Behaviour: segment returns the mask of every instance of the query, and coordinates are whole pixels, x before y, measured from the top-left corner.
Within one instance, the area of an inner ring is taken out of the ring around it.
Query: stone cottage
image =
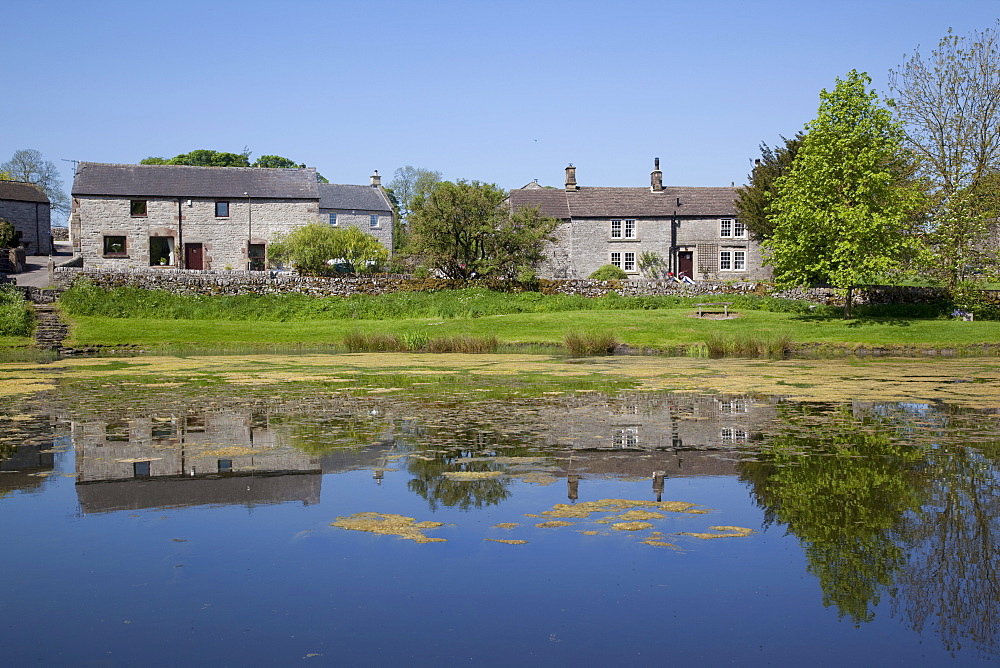
[[[647,187],[589,187],[577,185],[575,166],[567,166],[564,189],[545,188],[533,183],[509,193],[512,207],[539,206],[541,213],[563,221],[546,250],[546,258],[539,270],[540,277],[572,279],[586,278],[599,267],[609,264],[622,268],[631,278],[650,277],[653,271],[642,269],[650,260],[660,274],[682,272],[696,280],[758,280],[770,277],[770,270],[763,266],[759,245],[749,237],[747,230],[737,217],[735,188],[664,186],[657,158]]]
[[[261,168],[107,164],[80,162],[72,190],[72,208],[69,224],[74,253],[83,258],[84,266],[106,268],[170,267],[175,269],[262,270],[267,268],[267,247],[278,236],[310,223],[331,221],[331,212],[342,216],[337,224],[353,224],[356,218],[365,222],[367,232],[388,232],[388,246],[391,250],[392,211],[385,211],[380,199],[386,198],[377,182],[370,186],[333,186],[334,190],[321,195],[315,168]],[[365,192],[367,199],[361,199],[353,188]]]
[[[50,202],[47,196],[33,184],[22,182],[0,180],[0,218],[6,219],[14,226],[20,246],[26,249],[28,255],[44,255],[52,252],[51,231]]]
[[[370,178],[370,185],[319,184],[319,203],[320,219],[336,227],[357,227],[375,237],[391,252],[393,247],[393,226],[394,218],[393,209],[387,194],[381,185],[380,177],[376,170]]]

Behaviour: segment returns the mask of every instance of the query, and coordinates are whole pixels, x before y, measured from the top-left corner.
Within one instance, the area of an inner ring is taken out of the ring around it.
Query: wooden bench
[[[698,317],[702,317],[705,307],[723,307],[724,311],[724,316],[728,318],[728,308],[733,302],[713,302],[711,303],[699,303],[695,304],[698,310]]]

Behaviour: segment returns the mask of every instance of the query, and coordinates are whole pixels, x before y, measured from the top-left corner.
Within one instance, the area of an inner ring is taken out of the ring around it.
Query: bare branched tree
[[[990,232],[997,214],[995,190],[1000,169],[1000,34],[995,27],[963,37],[949,32],[926,57],[916,50],[898,71],[891,71],[889,77],[895,115],[904,126],[908,146],[919,160],[919,173],[927,182],[935,203],[929,220],[927,237],[932,254],[931,270],[953,287],[991,265]]]
[[[12,159],[0,165],[0,171],[6,172],[11,180],[26,182],[33,184],[42,190],[49,199],[52,211],[66,215],[70,212],[69,199],[64,190],[62,181],[59,176],[57,167],[50,161],[44,160],[40,152],[33,149],[23,149],[15,152]]]

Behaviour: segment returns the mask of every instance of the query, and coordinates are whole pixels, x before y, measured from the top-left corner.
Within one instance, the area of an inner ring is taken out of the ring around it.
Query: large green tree
[[[336,228],[320,223],[314,223],[299,228],[274,240],[268,251],[269,258],[274,262],[290,264],[303,275],[332,275],[345,265],[355,271],[366,272],[378,270],[388,260],[388,250],[372,236],[355,227]]]
[[[777,179],[789,172],[803,137],[802,133],[798,133],[791,139],[782,137],[785,146],[770,147],[765,142],[760,143],[761,158],[755,161],[754,167],[748,177],[748,185],[737,189],[736,206],[741,220],[753,238],[760,241],[772,236],[774,224],[768,208],[774,195],[774,185]]]
[[[219,152],[214,150],[200,149],[178,155],[172,158],[150,157],[141,160],[139,164],[150,165],[178,165],[220,167],[251,167],[249,160],[250,153],[249,149],[245,148],[241,153]]]
[[[536,207],[512,210],[506,205],[507,193],[493,184],[460,180],[456,182],[438,182],[427,195],[418,195],[414,200],[410,220],[410,235],[408,251],[423,266],[453,279],[486,278],[518,279],[532,270],[542,258],[543,244],[558,224],[556,219],[542,216]]]
[[[10,160],[0,164],[0,173],[6,173],[6,180],[12,180],[30,183],[38,187],[48,197],[52,211],[67,215],[70,210],[70,200],[63,188],[63,184],[55,164],[50,161],[44,159],[39,151],[32,149],[22,149],[15,152]]]
[[[249,160],[251,153],[248,147],[239,153],[221,152],[212,150],[200,149],[178,155],[168,159],[160,157],[147,157],[139,162],[145,165],[175,165],[221,167],[295,168],[300,167],[299,163],[285,157],[274,155],[265,155],[258,158],[251,164]],[[328,183],[327,179],[317,172],[317,181],[321,183]]]
[[[993,28],[964,37],[955,35],[950,31],[925,58],[917,49],[898,70],[889,72],[895,112],[905,128],[906,145],[919,159],[920,174],[929,182],[933,199],[925,237],[932,252],[928,271],[952,287],[996,265],[995,225],[998,214],[996,203],[996,176],[1000,169],[1000,33]]]
[[[763,243],[766,257],[773,268],[775,281],[780,285],[810,285],[824,282],[847,290],[846,317],[850,317],[852,288],[896,273],[916,245],[915,214],[924,204],[923,188],[913,179],[910,154],[902,149],[903,133],[869,86],[869,75],[852,70],[844,79],[838,79],[834,91],[823,90],[817,117],[806,125],[805,136],[788,173],[775,181],[775,196],[770,207],[774,217],[773,235]]]

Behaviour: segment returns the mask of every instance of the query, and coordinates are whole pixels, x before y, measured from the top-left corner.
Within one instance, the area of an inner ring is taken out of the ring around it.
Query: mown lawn
[[[838,318],[746,310],[730,321],[693,318],[693,309],[578,311],[543,313],[523,313],[473,318],[419,318],[392,320],[318,320],[278,322],[270,321],[121,319],[96,316],[71,316],[71,335],[66,343],[73,346],[118,346],[190,345],[201,346],[252,345],[317,345],[340,344],[348,332],[435,336],[469,335],[496,336],[502,344],[561,343],[566,332],[610,332],[622,342],[634,347],[666,348],[702,343],[715,333],[725,337],[787,338],[794,344],[838,344],[850,346],[885,346],[922,345],[945,347],[1000,342],[1000,322],[965,322],[941,319],[871,318],[844,320]]]

